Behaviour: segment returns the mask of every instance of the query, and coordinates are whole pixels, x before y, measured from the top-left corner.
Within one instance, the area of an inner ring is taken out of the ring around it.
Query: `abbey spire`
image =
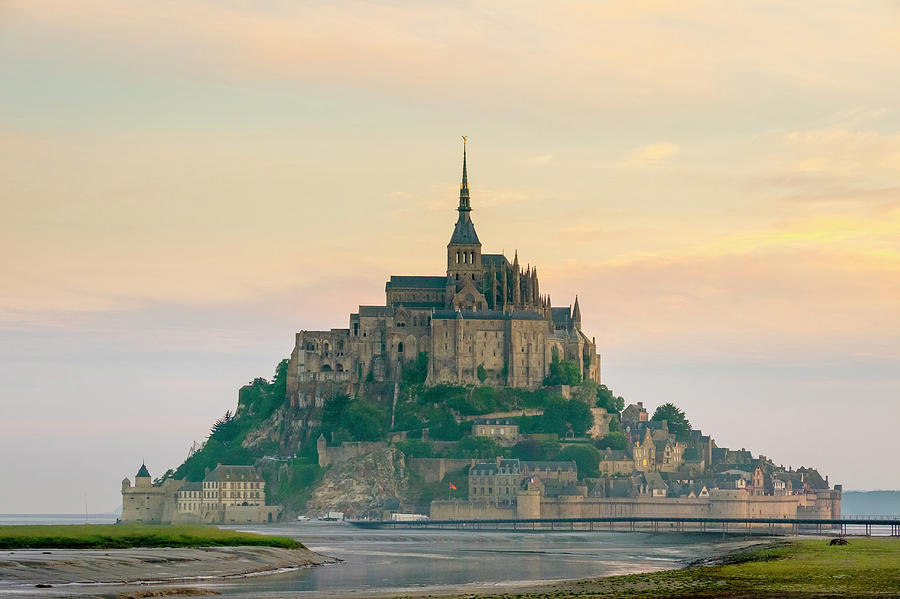
[[[459,204],[458,211],[462,212],[467,211],[471,211],[467,175],[466,143],[466,136],[463,136],[464,146],[464,150],[462,174],[462,178],[460,187]]]
[[[455,226],[453,234],[450,241],[450,245],[463,245],[467,246],[474,245],[481,246],[470,216],[471,209],[467,176],[466,137],[463,135],[464,149],[462,179],[460,187],[459,204],[458,208],[459,216]]]

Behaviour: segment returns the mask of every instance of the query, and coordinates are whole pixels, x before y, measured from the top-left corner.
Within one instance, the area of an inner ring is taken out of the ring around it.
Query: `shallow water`
[[[365,530],[343,523],[310,522],[282,525],[234,527],[238,529],[294,537],[315,551],[344,560],[343,564],[263,577],[202,584],[228,595],[345,595],[351,592],[366,594],[435,591],[450,587],[464,593],[465,587],[506,586],[537,584],[547,581],[594,577],[677,568],[691,560],[716,554],[724,550],[720,537],[693,535],[591,532],[510,532],[427,530]]]

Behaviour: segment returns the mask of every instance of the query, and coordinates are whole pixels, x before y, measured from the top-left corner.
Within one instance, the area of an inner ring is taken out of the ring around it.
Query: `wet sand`
[[[289,549],[254,546],[248,547],[170,548],[149,548],[90,550],[71,550],[65,549],[0,551],[0,595],[9,592],[39,591],[38,585],[50,585],[64,596],[73,596],[76,585],[89,596],[95,593],[82,585],[96,586],[96,596],[108,596],[109,588],[105,593],[99,586],[131,583],[138,581],[150,584],[187,582],[248,576],[335,563],[339,561],[306,549]],[[55,595],[44,588],[40,588],[44,596]]]

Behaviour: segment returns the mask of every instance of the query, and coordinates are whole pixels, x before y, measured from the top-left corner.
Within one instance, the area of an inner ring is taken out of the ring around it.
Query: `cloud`
[[[553,155],[549,154],[541,155],[531,157],[528,161],[530,164],[539,165],[545,165],[550,163],[553,159]]]
[[[669,159],[678,154],[680,149],[677,145],[670,143],[659,143],[645,146],[629,151],[620,161],[616,163],[616,168],[656,168],[664,166],[668,163]]]

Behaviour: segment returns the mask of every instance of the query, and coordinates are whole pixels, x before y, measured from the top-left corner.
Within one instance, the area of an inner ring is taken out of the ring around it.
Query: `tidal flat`
[[[736,552],[714,561],[714,565],[694,565],[681,569],[567,582],[511,593],[481,593],[461,595],[456,597],[488,596],[512,599],[555,599],[614,598],[621,597],[654,599],[668,597],[699,598],[783,598],[806,599],[836,597],[900,597],[900,538],[852,538],[847,545],[830,545],[827,538],[774,541],[766,547]]]

